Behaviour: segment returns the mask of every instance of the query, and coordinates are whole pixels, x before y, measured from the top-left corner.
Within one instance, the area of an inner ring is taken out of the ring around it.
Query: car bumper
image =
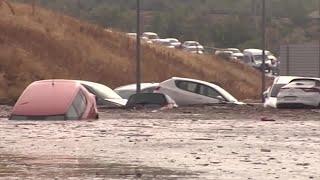
[[[313,98],[309,97],[311,98],[294,98],[296,99],[278,98],[277,101],[277,108],[296,108],[313,107],[317,107],[319,106],[319,102]]]

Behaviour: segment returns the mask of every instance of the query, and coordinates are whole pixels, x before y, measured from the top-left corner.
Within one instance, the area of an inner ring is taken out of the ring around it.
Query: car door
[[[223,96],[222,94],[217,91],[217,90],[212,87],[203,84],[199,84],[198,91],[198,92],[200,96],[201,94],[203,103],[207,103],[209,104],[214,103],[218,103],[222,102],[227,101]]]
[[[176,92],[173,97],[175,97],[175,99],[174,99],[178,105],[185,105],[200,104],[204,104],[206,101],[206,97],[203,96],[198,93],[199,92],[198,87],[199,89],[199,84],[191,81],[187,81],[175,80],[175,84],[176,86],[175,90]]]

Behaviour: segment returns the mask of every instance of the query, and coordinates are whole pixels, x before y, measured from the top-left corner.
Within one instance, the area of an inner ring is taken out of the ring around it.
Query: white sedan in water
[[[294,107],[292,108],[301,107],[319,107],[320,105],[320,80],[312,79],[306,79],[300,78],[302,79],[297,79],[293,80],[288,84],[282,87],[277,97],[277,107],[280,108],[289,108]]]
[[[199,80],[186,78],[173,77],[172,78],[160,83],[158,89],[157,87],[156,92],[160,92],[166,94],[172,98],[179,106],[189,105],[202,104],[211,104],[224,103],[245,104],[240,102],[229,93],[225,90],[219,86],[212,83],[207,82]]]

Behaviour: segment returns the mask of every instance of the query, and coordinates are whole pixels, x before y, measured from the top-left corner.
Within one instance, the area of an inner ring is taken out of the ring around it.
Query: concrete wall
[[[315,41],[315,42],[300,44],[282,45],[280,49],[280,75],[302,76],[319,77],[320,77],[320,41]]]

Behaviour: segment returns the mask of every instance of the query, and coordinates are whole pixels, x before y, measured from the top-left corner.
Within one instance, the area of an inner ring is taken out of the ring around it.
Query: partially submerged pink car
[[[94,119],[98,119],[98,113],[96,105],[95,96],[87,91],[81,84],[75,81],[71,80],[56,80],[47,80],[37,81],[30,84],[24,91],[17,101],[9,118],[11,120],[73,120]]]

